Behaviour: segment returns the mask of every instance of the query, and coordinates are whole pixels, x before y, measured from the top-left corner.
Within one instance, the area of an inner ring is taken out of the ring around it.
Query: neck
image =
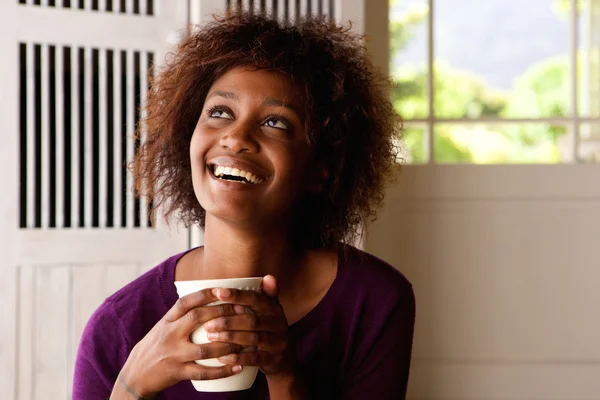
[[[258,231],[238,228],[230,225],[207,214],[204,233],[204,247],[202,257],[202,265],[204,276],[219,278],[248,277],[260,277],[270,274],[275,276],[282,284],[293,276],[296,269],[291,264],[296,264],[297,256],[292,245],[292,241],[287,230],[264,230]]]

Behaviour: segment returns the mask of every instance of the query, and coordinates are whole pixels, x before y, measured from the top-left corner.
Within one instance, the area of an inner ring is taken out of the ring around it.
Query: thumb
[[[270,297],[276,297],[278,293],[278,290],[277,286],[276,279],[273,275],[267,275],[263,278],[262,285],[262,289],[265,294]]]

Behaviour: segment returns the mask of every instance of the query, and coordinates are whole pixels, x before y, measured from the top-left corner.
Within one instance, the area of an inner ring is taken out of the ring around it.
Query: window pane
[[[405,124],[403,131],[403,138],[399,143],[400,151],[401,149],[399,162],[414,163],[412,164],[424,163],[428,161],[426,151],[426,136],[424,127],[414,126],[406,126]]]
[[[435,161],[441,163],[509,164],[514,163],[559,163],[570,154],[570,144],[567,127],[538,123],[516,124],[485,124],[472,123],[468,124],[440,124],[435,127]]]
[[[579,81],[578,90],[578,107],[580,114],[585,117],[600,117],[600,111],[600,0],[580,0],[579,15],[579,30],[580,46],[578,54],[578,75]],[[569,4],[566,0],[561,0],[561,4],[563,12],[568,13],[570,9]]]
[[[569,105],[569,59],[568,55],[569,33],[568,17],[550,0],[526,0],[526,7],[524,0],[490,0],[482,1],[461,0],[457,1],[439,1],[435,3],[435,115],[442,118],[513,117],[528,118],[562,116],[568,115]]]
[[[390,47],[391,51],[390,64],[390,72],[396,84],[392,97],[396,109],[405,119],[426,118],[428,114],[427,87],[427,21],[428,9],[427,2],[423,0],[390,0]]]
[[[579,155],[582,161],[590,163],[600,163],[600,124],[582,124],[580,127],[580,136]]]

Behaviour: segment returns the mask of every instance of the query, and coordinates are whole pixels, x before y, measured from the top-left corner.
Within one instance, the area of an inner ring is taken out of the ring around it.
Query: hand
[[[193,344],[190,340],[190,334],[201,325],[210,320],[244,313],[243,307],[230,304],[224,304],[216,306],[206,306],[217,299],[209,288],[181,298],[133,349],[120,373],[111,398],[122,398],[116,392],[123,394],[127,392],[141,398],[149,398],[182,380],[206,380],[228,377],[240,372],[242,368],[234,363],[220,367],[207,367],[196,364],[195,360],[216,358],[241,351],[242,345],[231,343],[223,343]]]
[[[268,275],[263,278],[263,294],[252,291],[242,291],[234,289],[214,289],[213,292],[220,300],[246,307],[246,312],[242,315],[226,316],[217,318],[207,322],[204,326],[208,334],[208,339],[216,343],[231,343],[246,347],[257,347],[253,351],[236,353],[217,358],[220,361],[228,365],[258,366],[267,378],[294,373],[295,361],[295,354],[289,341],[288,330],[288,324],[282,307],[277,300],[277,287],[275,277]]]

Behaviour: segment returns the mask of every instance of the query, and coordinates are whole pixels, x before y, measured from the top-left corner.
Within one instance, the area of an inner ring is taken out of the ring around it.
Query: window
[[[408,163],[464,163],[487,164],[534,163],[538,164],[600,162],[600,25],[600,0],[527,0],[527,8],[521,0],[452,1],[416,0],[390,0],[391,67],[390,71],[396,84],[392,94],[394,105],[404,120],[403,156]]]

